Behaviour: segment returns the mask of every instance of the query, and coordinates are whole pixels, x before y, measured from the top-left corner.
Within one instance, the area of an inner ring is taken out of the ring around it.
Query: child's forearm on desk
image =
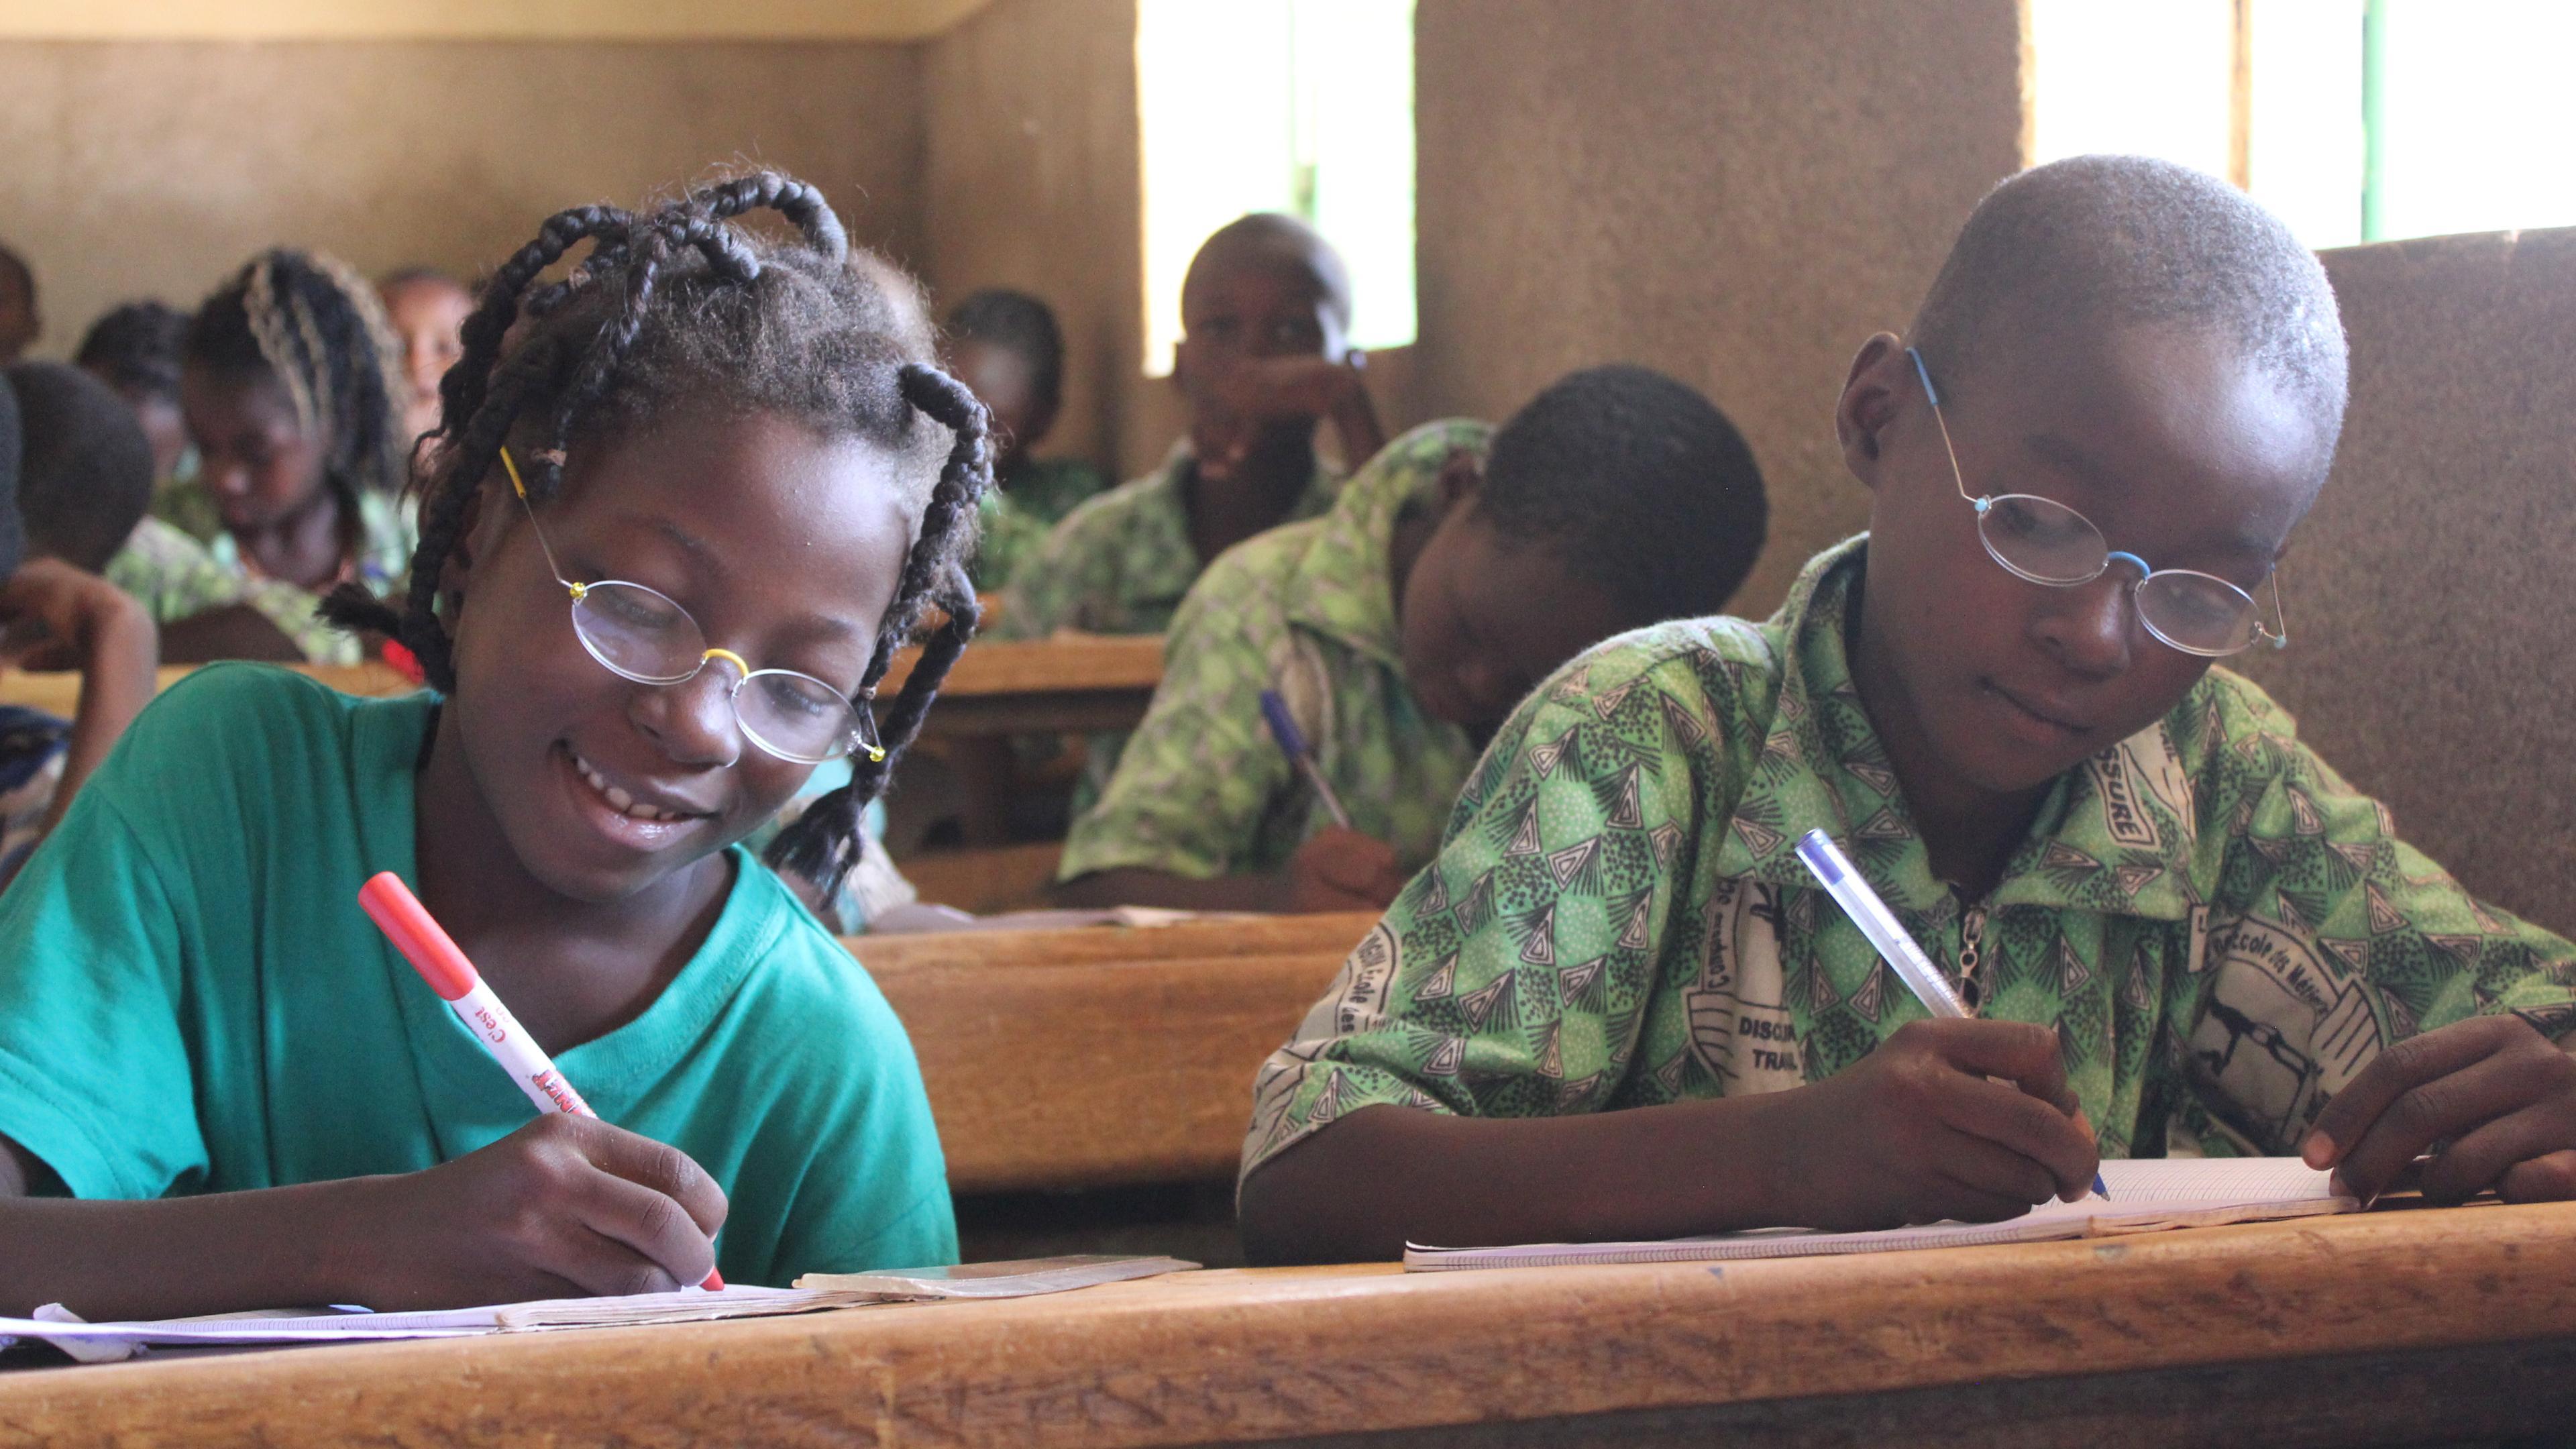
[[[1779,1222],[1776,1095],[1700,1101],[1572,1117],[1509,1120],[1464,1118],[1407,1107],[1374,1105],[1340,1119],[1259,1169],[1243,1184],[1238,1211],[1247,1254],[1254,1263],[1388,1260],[1400,1256],[1407,1241],[1452,1246],[1548,1241],[1654,1239]]]
[[[0,1140],[0,1314],[23,1317],[41,1304],[59,1302],[90,1321],[177,1316],[271,1305],[345,1301],[351,1297],[339,1198],[347,1184],[336,1183],[143,1201],[95,1201],[25,1197],[26,1161],[14,1147]]]

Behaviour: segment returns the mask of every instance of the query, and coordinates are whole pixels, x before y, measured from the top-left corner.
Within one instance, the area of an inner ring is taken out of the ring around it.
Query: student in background
[[[463,354],[461,329],[474,304],[472,294],[462,282],[434,268],[412,266],[387,275],[377,283],[378,295],[400,348],[407,391],[401,436],[406,453],[415,440],[437,429],[439,417],[439,381]]]
[[[175,661],[249,657],[354,665],[364,654],[363,642],[322,622],[314,612],[321,595],[344,582],[387,593],[404,573],[414,536],[410,513],[395,497],[407,473],[402,416],[410,394],[396,363],[397,347],[371,288],[335,259],[286,249],[260,253],[206,300],[190,324],[181,379],[182,408],[201,461],[196,482],[167,492],[155,510],[203,539],[219,570],[206,578],[202,600],[187,597],[199,574],[156,580],[149,590],[183,612],[164,629],[165,652]]]
[[[189,481],[196,470],[179,401],[179,381],[189,316],[156,300],[125,303],[100,316],[83,336],[73,362],[112,388],[131,407],[152,448],[156,486]]]
[[[55,363],[21,362],[7,369],[0,391],[0,665],[79,672],[79,707],[71,722],[18,706],[0,706],[0,883],[14,874],[29,848],[61,819],[75,793],[154,693],[157,644],[152,618],[96,571],[143,515],[153,487],[149,446],[126,405],[110,389],[78,370]]]
[[[18,252],[4,244],[0,244],[0,367],[17,361],[42,332],[35,277],[29,265]]]
[[[730,1284],[952,1260],[955,1236],[937,1139],[904,1031],[862,971],[737,843],[797,791],[812,765],[870,740],[866,698],[929,605],[948,614],[888,713],[884,758],[862,755],[851,787],[815,803],[778,849],[827,887],[857,849],[856,826],[974,625],[960,560],[987,471],[981,406],[933,364],[930,340],[848,255],[841,224],[810,186],[755,173],[641,216],[593,205],[559,214],[494,272],[451,385],[410,593],[398,609],[351,583],[330,601],[342,621],[402,638],[438,692],[362,701],[288,672],[238,665],[196,671],[144,714],[0,906],[0,1287],[0,1312],[58,1300],[87,1316],[152,1316],[301,1301],[411,1307],[676,1288],[720,1265]],[[361,914],[355,893],[379,869],[400,873],[601,1117],[529,1116],[526,1102]],[[768,208],[793,228],[774,242],[728,220]],[[553,266],[586,242],[584,267],[558,282]]]
[[[240,601],[252,590],[238,572],[219,565],[200,539],[164,519],[146,512],[104,565],[92,565],[109,581],[141,603],[157,624],[179,626],[163,643],[175,662],[193,662],[221,649],[215,641],[233,633],[260,639],[276,628]],[[115,308],[92,325],[76,354],[76,365],[115,391],[133,411],[152,449],[156,499],[194,483],[197,461],[188,441],[179,400],[179,384],[189,316],[158,302],[140,301]]]
[[[949,351],[953,367],[991,412],[997,442],[996,489],[985,498],[972,574],[979,590],[996,591],[1008,583],[1014,569],[1075,506],[1103,490],[1105,480],[1089,462],[1072,458],[1038,459],[1031,452],[1050,432],[1061,404],[1065,346],[1054,314],[1039,297],[1007,289],[988,289],[967,296],[948,316]]]
[[[1352,467],[1378,453],[1384,439],[1347,338],[1352,302],[1345,263],[1318,232],[1291,217],[1257,212],[1220,228],[1196,252],[1182,284],[1183,337],[1175,349],[1173,379],[1189,410],[1189,430],[1161,468],[1077,506],[1019,570],[996,627],[997,638],[1035,639],[1063,630],[1108,634],[1162,633],[1203,567],[1234,544],[1282,523],[1317,515],[1329,508],[1338,478],[1314,450],[1315,425],[1329,418]],[[1114,768],[1123,735],[1094,735],[1073,808],[1085,809]]]
[[[1615,633],[1722,608],[1757,558],[1768,519],[1762,480],[1748,446],[1715,407],[1687,385],[1640,367],[1611,366],[1574,373],[1543,391],[1499,429],[1457,419],[1409,431],[1355,474],[1325,517],[1277,529],[1230,552],[1202,574],[1170,632],[1164,680],[1100,801],[1074,824],[1062,859],[1059,894],[1070,903],[1304,911],[1381,909],[1436,849],[1460,788],[1492,733],[1529,689],[1576,652]],[[1350,821],[1337,825],[1263,722],[1262,691],[1276,690]]]
[[[2296,739],[2294,721],[2250,682],[2210,664],[2280,634],[2278,560],[2327,475],[2346,401],[2346,346],[2325,272],[2279,221],[2222,181],[2157,160],[2087,156],[2022,173],[1990,194],[1965,226],[1908,333],[1864,343],[1834,413],[1844,461],[1871,494],[1870,533],[1817,556],[1770,623],[1699,619],[1612,642],[1578,659],[1516,712],[1462,801],[1444,843],[1258,1081],[1240,1198],[1248,1246],[1258,1259],[1393,1257],[1404,1243],[1653,1238],[1768,1225],[1845,1229],[2009,1217],[2055,1195],[2081,1196],[2100,1155],[2300,1153],[2366,1200],[2436,1147],[2422,1184],[2433,1201],[2576,1197],[2576,1063],[2553,1041],[2576,1025],[2576,946],[2477,902]],[[1795,858],[1794,839],[1812,827],[1832,832],[1979,1017],[1930,1021]]]

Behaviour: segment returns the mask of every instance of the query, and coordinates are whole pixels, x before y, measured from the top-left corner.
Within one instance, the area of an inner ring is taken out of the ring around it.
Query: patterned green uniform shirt
[[[235,540],[219,528],[204,542],[167,519],[199,520],[212,517],[211,504],[198,485],[178,485],[166,490],[120,552],[109,561],[104,576],[140,600],[163,624],[233,604],[248,604],[272,622],[315,664],[354,665],[363,659],[361,641],[316,616],[320,594],[282,580],[259,577],[246,567]],[[410,507],[380,493],[359,493],[360,539],[354,576],[377,594],[391,593],[407,571],[417,536]]]
[[[1721,617],[1659,625],[1589,650],[1519,708],[1463,792],[1438,859],[1411,882],[1295,1035],[1260,1071],[1244,1172],[1354,1108],[1383,1102],[1484,1117],[1566,1114],[1788,1088],[1846,1069],[1922,1009],[1794,857],[1795,836],[1825,827],[1982,1015],[2055,1026],[2074,1087],[2108,1155],[2290,1153],[2329,1097],[2390,1042],[2479,1013],[2520,1010],[2553,1037],[2576,1025],[2576,946],[2481,903],[2395,834],[2390,818],[2297,742],[2291,717],[2244,678],[2213,668],[2162,721],[2059,778],[1993,894],[1966,904],[1933,877],[1882,747],[1858,702],[1842,640],[1865,540],[1811,562],[1781,613],[1763,626]]]
[[[979,541],[969,572],[977,589],[990,592],[1007,586],[1021,564],[1043,544],[1054,526],[1080,503],[1104,490],[1104,480],[1095,468],[1079,459],[1023,459],[1007,480],[985,494],[979,505]]]
[[[1163,633],[1204,566],[1191,540],[1183,490],[1195,460],[1185,438],[1157,470],[1096,496],[1074,508],[1016,572],[996,637],[1035,640],[1063,630],[1116,635]],[[1320,460],[1308,488],[1292,511],[1291,521],[1316,517],[1331,508],[1338,478]]]
[[[1167,642],[1163,682],[1099,801],[1072,828],[1060,865],[1060,879],[1116,867],[1145,867],[1197,878],[1275,870],[1331,819],[1268,732],[1258,702],[1263,689],[1278,689],[1359,831],[1391,844],[1408,872],[1431,859],[1454,797],[1477,755],[1464,730],[1425,716],[1403,674],[1388,562],[1392,535],[1405,506],[1428,493],[1454,451],[1484,452],[1493,430],[1481,422],[1454,420],[1422,425],[1389,444],[1345,485],[1333,510],[1322,517],[1281,527],[1235,547],[1209,566],[1180,609]]]
[[[1076,507],[1027,558],[1015,564],[1003,611],[990,637],[1007,640],[1041,639],[1060,631],[1118,635],[1163,633],[1205,565],[1191,542],[1184,487],[1194,465],[1194,453],[1184,437],[1158,470],[1101,494]],[[1088,735],[1084,772],[1071,804],[1077,818],[1100,798],[1128,739],[1124,731]],[[1317,517],[1330,508],[1339,485],[1338,475],[1320,461],[1289,522]]]

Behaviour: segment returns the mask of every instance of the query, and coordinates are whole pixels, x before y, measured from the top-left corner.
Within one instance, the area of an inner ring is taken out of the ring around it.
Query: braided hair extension
[[[583,206],[558,213],[491,274],[462,330],[464,356],[441,380],[442,419],[420,489],[421,535],[401,609],[345,585],[325,600],[324,614],[346,628],[387,633],[413,651],[433,688],[452,692],[456,674],[439,581],[505,442],[514,442],[532,508],[559,497],[568,453],[651,427],[674,407],[710,402],[783,415],[832,436],[861,438],[915,464],[903,506],[921,519],[861,685],[867,696],[935,610],[917,663],[882,717],[883,760],[854,757],[851,784],[822,796],[769,846],[768,860],[835,894],[862,851],[861,812],[884,787],[979,618],[963,565],[991,468],[985,409],[971,392],[936,366],[924,311],[908,277],[850,246],[839,220],[813,186],[772,172],[754,172],[695,189],[658,209]],[[732,222],[763,209],[781,215],[798,233],[794,241],[769,240]],[[559,275],[556,271],[586,242],[589,250]]]
[[[325,477],[342,506],[342,526],[354,539],[358,495],[367,492],[392,493],[400,487],[406,473],[401,427],[407,390],[397,341],[373,288],[348,267],[328,255],[278,248],[260,253],[206,299],[188,327],[184,358],[225,372],[266,371],[286,390],[302,427],[326,438]]]

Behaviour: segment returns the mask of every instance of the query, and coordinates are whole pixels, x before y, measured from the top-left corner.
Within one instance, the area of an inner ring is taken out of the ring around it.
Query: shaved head
[[[1221,274],[1241,270],[1260,270],[1292,276],[1310,283],[1320,291],[1340,328],[1348,329],[1352,311],[1352,290],[1347,269],[1340,255],[1322,235],[1306,223],[1281,213],[1250,213],[1212,233],[1194,255],[1183,281],[1182,304],[1185,317],[1193,310],[1192,299],[1203,286]]]
[[[1947,392],[1972,390],[1980,363],[2001,352],[2066,335],[2070,328],[2099,333],[2139,324],[2218,333],[2300,403],[2326,445],[2316,473],[2322,479],[2347,403],[2347,347],[2332,289],[2321,265],[2277,217],[2222,180],[2173,163],[2137,156],[2096,155],[2066,159],[2010,177],[1988,194],[1965,224],[1913,323],[1909,339],[1926,357]]]

